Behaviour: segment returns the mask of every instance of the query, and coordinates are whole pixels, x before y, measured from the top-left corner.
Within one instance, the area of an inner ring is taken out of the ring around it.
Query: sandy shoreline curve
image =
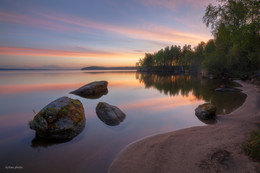
[[[252,130],[257,130],[260,126],[260,96],[259,89],[254,85],[239,81],[235,81],[242,85],[241,89],[243,93],[247,94],[247,98],[242,106],[228,115],[221,115],[217,117],[219,121],[218,123],[214,125],[194,127],[152,136],[133,143],[129,145],[121,151],[110,167],[108,172],[111,173],[187,173],[216,172],[249,173],[260,172],[260,167],[259,163],[253,161],[248,158],[243,151],[242,145],[248,140]]]

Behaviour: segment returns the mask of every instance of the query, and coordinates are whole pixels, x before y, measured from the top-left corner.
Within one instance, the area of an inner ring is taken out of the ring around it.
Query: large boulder
[[[84,128],[86,119],[85,118],[84,109],[82,104],[79,100],[75,100],[67,97],[62,97],[50,103],[46,106],[37,114],[35,116],[33,120],[29,122],[30,128],[36,131],[36,136],[41,138],[50,139],[65,139],[63,140],[71,139],[78,135]]]
[[[195,114],[199,119],[206,120],[214,119],[216,114],[216,106],[215,106],[210,103],[204,103],[206,104],[199,105],[195,110]]]
[[[96,99],[99,98],[104,95],[108,93],[108,89],[107,88],[108,82],[106,81],[97,81],[90,83],[83,86],[69,93],[74,94],[80,96],[84,98]]]
[[[117,107],[104,102],[99,102],[96,108],[96,111],[97,115],[100,119],[102,121],[106,124],[112,126],[119,125],[126,117],[125,113],[124,113]]]

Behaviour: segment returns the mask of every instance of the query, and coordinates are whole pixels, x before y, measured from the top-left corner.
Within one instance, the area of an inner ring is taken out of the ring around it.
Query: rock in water
[[[108,82],[106,81],[96,81],[83,86],[74,91],[73,91],[69,93],[73,94],[86,98],[90,98],[92,99],[99,98],[104,95],[108,93],[108,89],[107,88]]]
[[[33,120],[29,122],[30,128],[36,131],[36,136],[41,138],[54,139],[65,139],[63,140],[71,139],[78,135],[84,128],[86,119],[85,118],[83,105],[79,100],[75,100],[67,97],[62,97],[50,103],[46,106],[37,114],[35,116]]]
[[[199,105],[195,110],[195,114],[198,118],[203,120],[207,120],[215,118],[216,112],[216,107],[210,103],[204,103],[206,104]]]
[[[215,91],[220,92],[233,92],[237,91],[233,88],[229,88],[226,87],[222,88],[216,88]]]
[[[112,126],[119,125],[126,117],[126,115],[117,107],[104,102],[99,102],[96,108],[96,111],[97,115],[100,119],[102,121],[106,124]]]

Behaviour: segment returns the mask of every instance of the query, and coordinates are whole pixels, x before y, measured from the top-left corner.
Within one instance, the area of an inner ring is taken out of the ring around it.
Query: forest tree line
[[[216,0],[220,3],[216,6],[209,4],[206,8],[203,20],[207,27],[210,27],[214,38],[207,41],[206,43],[202,42],[192,48],[191,45],[177,46],[166,47],[154,53],[146,53],[145,56],[136,63],[138,69],[147,71],[160,68],[162,69],[170,67],[187,67],[194,72],[198,72],[202,69],[206,70],[210,73],[219,76],[227,75],[230,76],[241,76],[241,75],[254,73],[260,69],[260,1],[256,0]]]

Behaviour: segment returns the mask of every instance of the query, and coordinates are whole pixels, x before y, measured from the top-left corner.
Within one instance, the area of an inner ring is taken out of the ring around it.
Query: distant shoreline
[[[76,69],[0,69],[0,71],[136,71],[136,69],[90,69],[86,70]]]
[[[126,67],[128,66],[122,67],[110,67],[96,66],[88,66],[90,67],[85,67],[80,70],[137,70],[137,68],[135,67],[130,67],[132,66]]]
[[[135,67],[111,67],[95,66],[91,66],[87,67],[84,67],[80,69],[69,69],[63,68],[65,69],[61,68],[54,69],[42,68],[0,68],[0,71],[62,71],[67,70],[65,71],[82,70],[91,70],[89,71],[102,70],[106,71],[113,70],[125,70],[123,71],[128,70],[137,70],[137,68]]]

